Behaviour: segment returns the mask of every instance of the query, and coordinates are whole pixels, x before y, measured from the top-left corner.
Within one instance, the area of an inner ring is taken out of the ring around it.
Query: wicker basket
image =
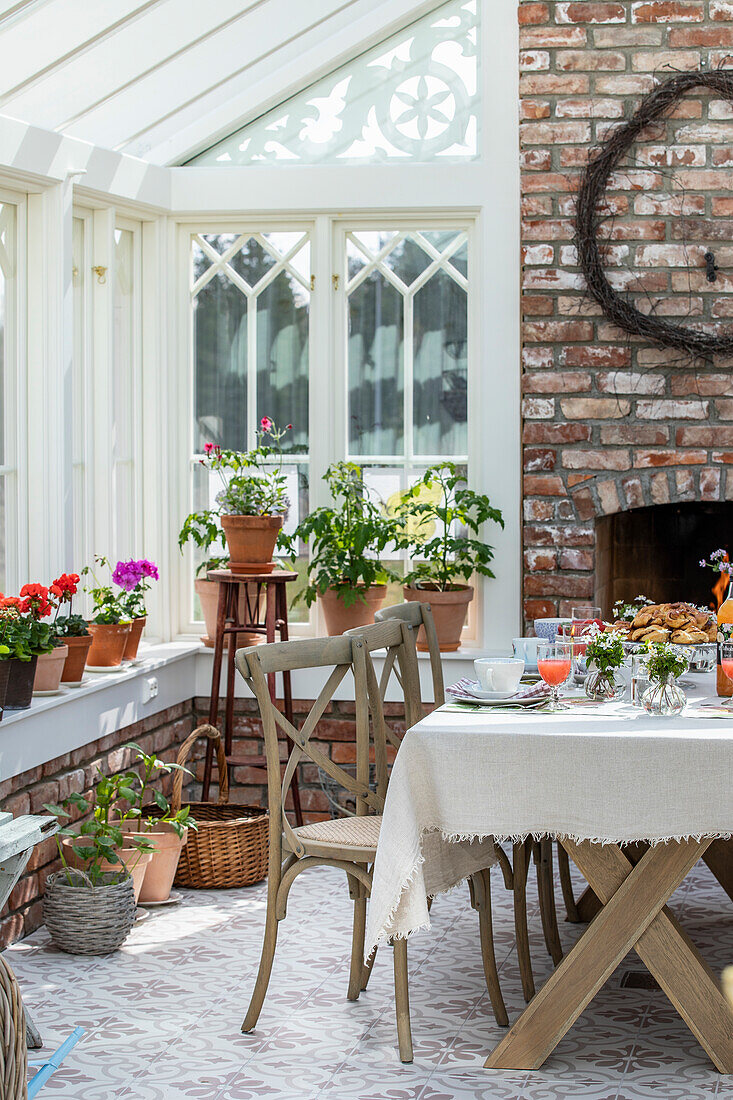
[[[86,874],[80,870],[70,869],[47,876],[43,905],[44,920],[55,946],[67,953],[84,955],[103,955],[115,951],[126,939],[134,923],[136,908],[132,878],[128,874],[121,880],[118,872],[108,872],[102,876],[103,885],[93,886]],[[87,885],[69,885],[69,876]]]
[[[188,841],[182,851],[175,879],[176,885],[202,889],[222,889],[252,885],[264,879],[267,872],[269,832],[268,813],[261,808],[229,803],[227,763],[219,732],[212,725],[204,724],[195,730],[182,745],[177,758],[178,765],[184,765],[196,741],[203,736],[213,741],[216,749],[219,778],[219,803],[189,803],[190,811],[199,828],[189,830]],[[171,806],[174,813],[181,807],[183,772],[176,771]]]
[[[0,1023],[2,1029],[0,1033],[0,1096],[5,1100],[27,1100],[27,1054],[25,1017],[18,984],[12,971],[4,959],[0,956]]]

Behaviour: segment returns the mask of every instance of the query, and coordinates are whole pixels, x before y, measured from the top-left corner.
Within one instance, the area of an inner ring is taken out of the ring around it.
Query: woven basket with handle
[[[229,802],[228,770],[224,749],[218,729],[206,723],[194,730],[182,745],[177,758],[178,765],[184,766],[196,741],[206,737],[215,743],[219,780],[219,803],[189,802],[190,812],[199,828],[189,830],[187,844],[183,848],[175,879],[175,885],[204,889],[221,889],[251,885],[266,878],[269,834],[267,813],[264,809]],[[181,809],[183,772],[176,771],[171,806],[174,813]]]
[[[27,1100],[27,1054],[25,1017],[18,984],[12,971],[4,959],[0,957],[0,1021],[2,1028],[0,1035],[0,1096],[5,1100]]]

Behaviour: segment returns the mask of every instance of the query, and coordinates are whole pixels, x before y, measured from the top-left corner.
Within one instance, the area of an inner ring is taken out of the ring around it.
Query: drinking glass
[[[649,678],[647,666],[647,656],[642,654],[636,654],[631,656],[631,702],[634,707],[642,707],[642,696],[649,686]]]
[[[601,627],[603,622],[601,608],[591,605],[579,605],[571,607],[571,620],[570,633],[573,645],[572,657],[573,673],[574,682],[579,684],[584,682],[587,671],[585,656],[588,641],[583,638],[590,630],[591,626],[595,624]]]
[[[551,689],[551,696],[548,708],[549,712],[553,712],[570,709],[559,701],[559,686],[563,684],[570,674],[572,665],[572,642],[543,642],[538,645],[538,670],[543,680]]]
[[[729,680],[733,681],[733,642],[725,642],[720,644],[721,667],[724,673]],[[727,701],[723,706],[733,706],[733,701]]]

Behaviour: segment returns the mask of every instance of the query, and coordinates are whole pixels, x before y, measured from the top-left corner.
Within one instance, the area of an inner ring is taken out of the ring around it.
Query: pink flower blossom
[[[261,430],[264,432],[268,432],[272,429],[273,425],[273,421],[268,416],[262,416],[260,424]]]

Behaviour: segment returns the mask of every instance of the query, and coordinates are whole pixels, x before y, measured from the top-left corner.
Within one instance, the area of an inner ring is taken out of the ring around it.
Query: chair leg
[[[245,1019],[241,1029],[243,1033],[252,1031],[257,1023],[268,987],[276,947],[278,928],[279,923],[275,914],[274,898],[268,898],[268,905],[262,951],[257,978]]]
[[[539,858],[537,862],[537,876],[538,894],[543,932],[547,949],[556,967],[563,959],[563,951],[559,936],[555,902],[552,851],[552,840],[544,839],[539,844]]]
[[[571,877],[568,853],[558,840],[557,845],[557,852],[560,882],[568,922],[579,923],[580,919],[575,901]]]
[[[486,984],[496,1022],[501,1026],[508,1026],[508,1018],[500,984],[496,961],[493,937],[493,924],[492,919],[490,873],[488,868],[472,876],[471,883],[472,906],[478,911],[482,960]]]
[[[350,974],[347,996],[348,1000],[353,1001],[357,1000],[363,987],[364,957],[367,900],[362,888],[354,901],[354,914]]]
[[[526,902],[526,887],[528,870],[529,842],[513,844],[514,909],[515,932],[519,967],[523,994],[526,1002],[530,1001],[534,995],[535,991],[529,947]]]
[[[408,982],[407,955],[407,939],[399,938],[393,941],[394,963],[394,976],[396,1017],[400,1058],[403,1063],[413,1063],[413,1053],[410,1018]]]
[[[361,980],[361,990],[365,991],[367,987],[373,968],[377,952],[377,948],[375,948],[367,961],[363,964]]]

